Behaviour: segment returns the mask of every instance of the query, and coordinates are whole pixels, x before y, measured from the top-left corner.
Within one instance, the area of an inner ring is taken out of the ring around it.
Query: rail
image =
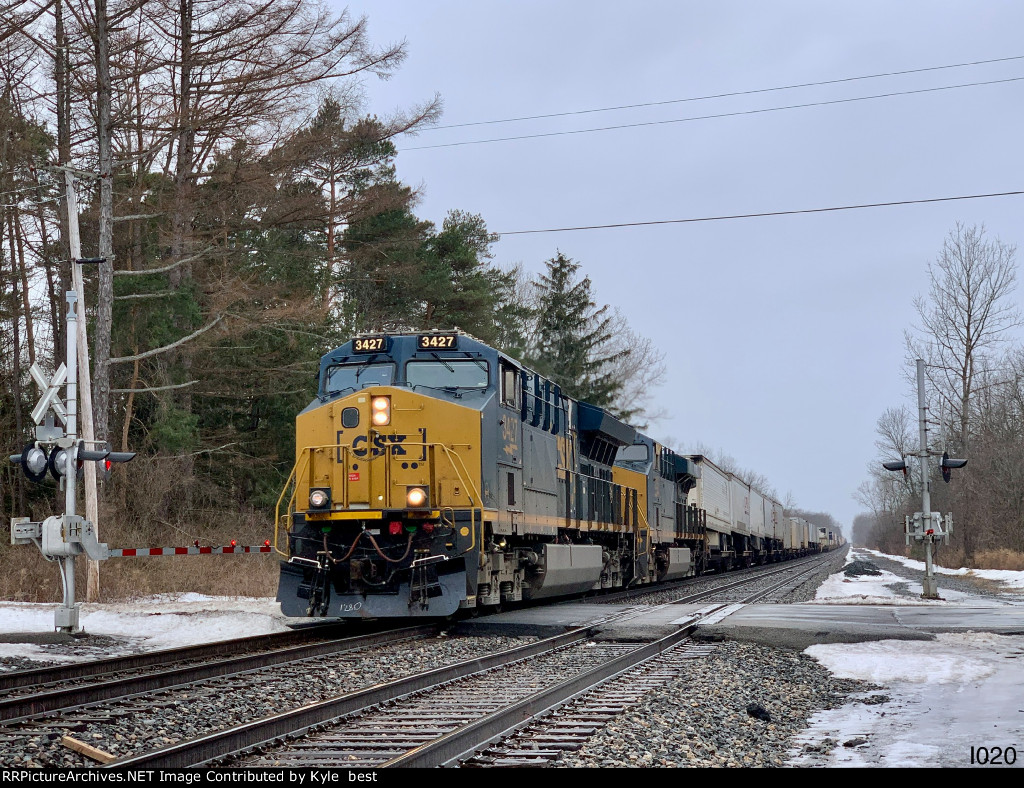
[[[580,627],[552,637],[504,651],[429,670],[389,682],[362,689],[206,734],[197,738],[170,744],[158,750],[118,758],[100,768],[186,768],[203,764],[220,757],[272,742],[294,732],[325,724],[340,717],[394,701],[417,691],[454,681],[474,673],[502,666],[513,660],[529,658],[589,639],[593,633],[592,627]]]

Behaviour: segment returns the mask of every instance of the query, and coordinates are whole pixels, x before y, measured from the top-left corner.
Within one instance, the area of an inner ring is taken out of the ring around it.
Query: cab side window
[[[501,367],[501,400],[502,404],[511,408],[519,408],[519,403],[520,391],[518,370],[510,364],[502,362]]]

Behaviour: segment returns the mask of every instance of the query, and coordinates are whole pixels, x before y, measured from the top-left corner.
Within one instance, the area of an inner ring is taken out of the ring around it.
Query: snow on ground
[[[997,747],[1020,768],[1024,761],[1024,638],[983,633],[939,634],[935,641],[886,641],[812,646],[805,651],[839,676],[870,681],[885,687],[876,693],[890,698],[889,702],[878,704],[850,703],[840,709],[818,713],[800,740],[813,745],[831,738],[835,747],[825,757],[815,752],[798,751],[790,764],[841,767],[924,767],[957,768],[972,766],[971,749],[986,748],[991,754]]]
[[[871,682],[885,689],[860,695],[861,700],[879,694],[889,696],[889,703],[849,703],[840,709],[818,713],[799,741],[816,748],[827,739],[833,743],[831,751],[796,749],[790,765],[845,767],[969,767],[982,757],[981,747],[990,763],[997,747],[1003,765],[1024,766],[1024,637],[968,632],[937,635],[935,641],[886,641],[814,645],[804,651],[838,676]],[[941,600],[922,600],[899,596],[888,585],[909,582],[888,572],[850,577],[841,572],[831,576],[819,588],[813,604],[942,605],[969,603],[973,606],[1001,604],[998,600],[939,588]],[[1024,572],[973,571],[974,575],[998,581],[1013,589],[1024,587]],[[851,550],[846,561],[870,559],[874,551]],[[882,556],[899,562],[924,573],[923,563],[892,556]],[[945,574],[966,575],[969,570],[942,570]],[[920,594],[921,584],[910,582],[910,592]]]
[[[790,764],[794,766],[857,767],[970,767],[971,748],[984,747],[990,760],[995,748],[1014,748],[1017,767],[1024,766],[1024,637],[970,632],[938,635],[934,641],[883,641],[812,646],[805,651],[838,676],[865,680],[883,687],[842,708],[817,714],[801,737]],[[89,637],[69,645],[0,642],[0,656],[45,661],[70,661],[283,631],[287,623],[274,600],[181,594],[113,604],[83,604],[81,618],[84,629],[102,643],[101,649],[88,649]],[[840,571],[820,586],[814,604],[912,605],[1001,604],[998,600],[941,588],[938,602],[900,595],[887,586],[904,583],[912,594],[920,594],[920,585],[889,573],[848,577]],[[14,633],[52,633],[55,605],[0,602],[0,641]],[[1024,572],[973,572],[978,576],[1000,581],[1011,588],[1024,588]],[[921,563],[885,555],[922,572]],[[870,559],[869,551],[858,550],[847,559]],[[939,570],[950,574],[965,575],[968,570]]]
[[[943,605],[967,602],[984,602],[985,598],[949,589],[940,589],[940,599],[921,599],[922,586],[920,581],[915,582],[880,569],[880,574],[848,577],[842,571],[831,575],[819,586],[815,599],[806,604],[918,605]],[[847,565],[853,560],[869,560],[869,554],[883,555],[874,551],[858,550],[856,556],[852,550],[847,557]],[[915,596],[901,595],[891,586],[902,584]],[[905,564],[918,564],[923,577],[924,563],[901,559]],[[1024,572],[1010,572],[1005,574],[1024,576]],[[883,556],[892,560],[896,557]]]
[[[286,620],[275,600],[231,597],[212,597],[192,593],[177,595],[163,595],[135,601],[105,604],[82,603],[80,620],[84,631],[91,635],[122,641],[115,645],[105,640],[104,653],[109,656],[170,648],[213,641],[230,639],[287,630]],[[0,635],[19,633],[49,633],[53,631],[54,611],[59,605],[0,602]],[[88,648],[89,637],[77,642],[85,648],[71,649],[67,645],[0,642],[0,657],[13,657],[56,662],[70,662],[97,658],[95,650]],[[86,652],[77,655],[70,651]]]
[[[953,569],[933,565],[935,574],[976,577],[1000,583],[1007,587],[1024,589],[1024,571],[969,569],[965,568]],[[924,562],[899,556],[888,556],[877,551],[860,549],[859,552],[883,557],[900,563],[909,568],[923,573],[926,567]]]
[[[944,600],[929,600],[898,595],[890,586],[908,581],[890,572],[883,571],[878,575],[867,575],[848,577],[841,572],[830,575],[819,587],[815,599],[805,604],[814,604],[910,605],[938,605],[945,604]],[[943,598],[948,600],[950,592],[943,590]]]

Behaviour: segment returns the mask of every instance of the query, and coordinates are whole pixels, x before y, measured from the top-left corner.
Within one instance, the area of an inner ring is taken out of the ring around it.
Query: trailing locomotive
[[[318,398],[296,417],[297,462],[279,505],[277,537],[287,540],[277,597],[285,614],[348,617],[448,617],[462,610],[493,610],[508,602],[530,601],[595,590],[650,584],[732,566],[778,559],[793,551],[781,506],[699,456],[683,458],[601,409],[565,396],[559,386],[498,351],[458,331],[360,336],[321,358]]]

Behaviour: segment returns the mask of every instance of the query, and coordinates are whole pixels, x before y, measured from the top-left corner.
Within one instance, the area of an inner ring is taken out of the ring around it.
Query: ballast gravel
[[[96,766],[95,762],[62,745],[59,739],[66,734],[108,753],[119,757],[160,747],[391,680],[534,642],[537,637],[439,637],[428,640],[393,644],[364,651],[319,658],[223,680],[209,680],[203,685],[168,691],[137,701],[116,702],[88,711],[74,713],[63,724],[52,719],[40,725],[33,724],[0,726],[0,768],[65,767]]]
[[[878,689],[868,683],[836,678],[813,659],[794,651],[738,642],[719,642],[711,656],[691,661],[692,670],[647,696],[637,705],[590,738],[581,749],[564,755],[552,765],[561,768],[686,767],[783,767],[796,752],[792,739],[807,727],[810,717],[818,711],[840,707],[851,700],[851,695]],[[758,716],[770,716],[768,722]]]

